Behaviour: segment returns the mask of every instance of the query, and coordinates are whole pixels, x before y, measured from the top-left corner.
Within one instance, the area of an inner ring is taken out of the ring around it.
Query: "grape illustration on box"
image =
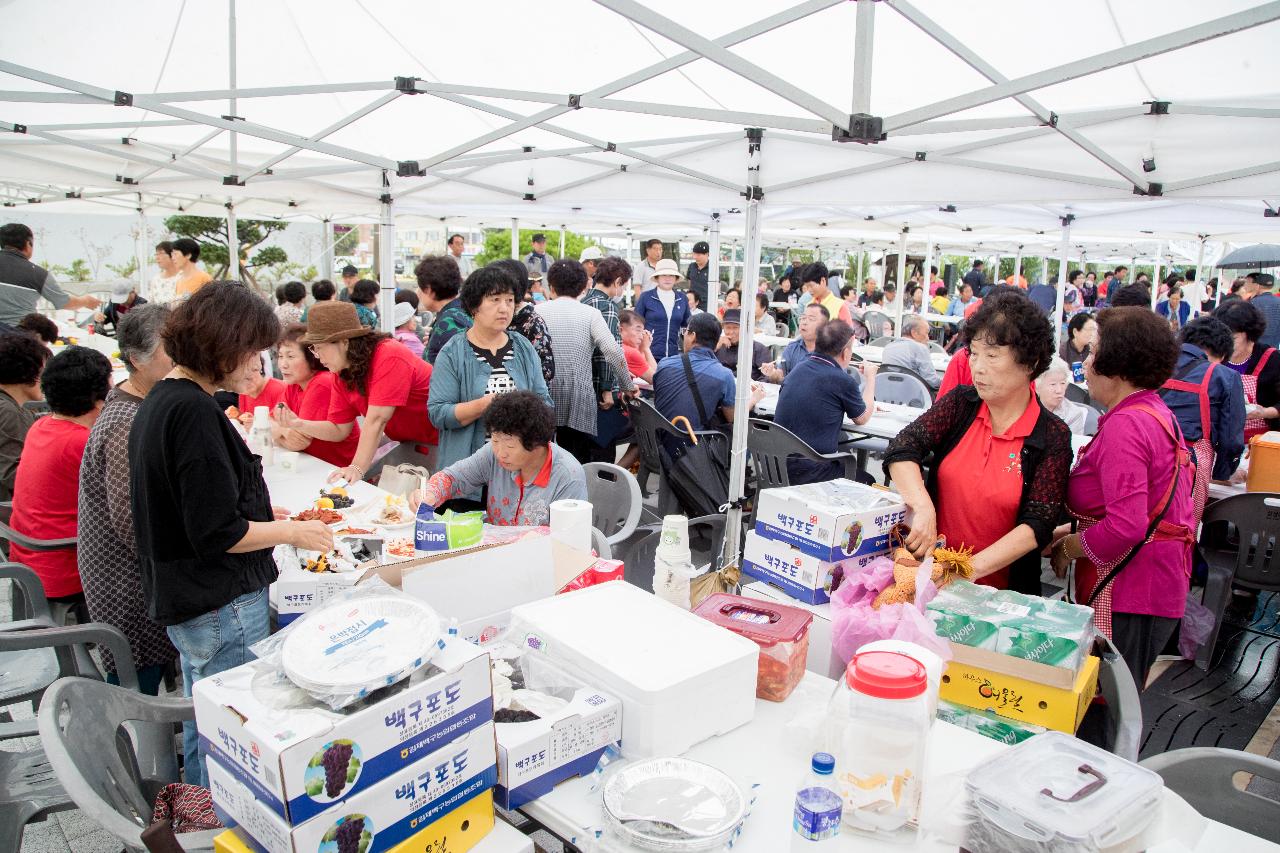
[[[339,819],[325,834],[318,849],[318,853],[364,853],[369,848],[375,833],[374,824],[363,814],[349,814]]]
[[[362,753],[353,741],[340,738],[329,743],[310,760],[304,778],[305,791],[312,799],[322,802],[329,802],[337,799],[358,779],[362,766]]]
[[[861,522],[853,521],[846,530],[846,541],[844,549],[845,553],[851,555],[855,553],[862,543],[862,538],[863,528]]]

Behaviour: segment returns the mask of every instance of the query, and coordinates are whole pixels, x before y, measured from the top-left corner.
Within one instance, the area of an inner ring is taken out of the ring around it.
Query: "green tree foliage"
[[[511,257],[511,229],[486,230],[484,250],[474,258],[477,267],[499,260]],[[559,260],[559,230],[520,230],[519,258],[524,259],[532,250],[532,237],[541,232],[547,239],[546,252]],[[586,247],[598,244],[589,237],[566,231],[565,254],[568,258],[577,259]]]
[[[136,257],[131,257],[127,264],[122,264],[106,263],[105,265],[117,278],[132,278],[137,272],[138,266]]]
[[[226,278],[230,267],[225,219],[216,217],[175,216],[165,219],[165,228],[178,237],[190,237],[201,244],[201,261],[214,279]],[[238,254],[240,271],[236,275],[259,287],[254,270],[266,266],[282,264],[288,261],[287,253],[279,246],[269,246],[253,251],[274,233],[288,228],[287,222],[237,219]]]
[[[54,265],[49,269],[56,275],[62,275],[74,282],[86,282],[90,280],[92,276],[88,263],[84,259],[76,258],[69,266]]]

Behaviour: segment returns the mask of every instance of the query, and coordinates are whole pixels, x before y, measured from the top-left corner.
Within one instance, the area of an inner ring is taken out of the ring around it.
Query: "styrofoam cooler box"
[[[628,583],[606,583],[513,608],[509,638],[532,654],[543,655],[570,674],[618,697],[622,703],[622,752],[629,758],[680,755],[697,743],[749,722],[754,717],[759,646]]]
[[[881,553],[889,547],[889,534],[894,525],[906,519],[906,507],[898,494],[878,487],[865,485],[844,478],[826,482],[761,490],[757,498],[755,532],[766,538],[788,543],[803,552],[829,562],[841,561],[850,557]]]
[[[753,530],[746,533],[742,570],[744,574],[777,587],[796,600],[809,604],[822,604],[830,601],[834,571],[840,566],[846,577],[863,568],[874,559],[887,553],[887,549],[847,558],[837,562],[827,561],[799,549],[785,542],[767,538]]]
[[[413,764],[396,770],[375,784],[296,825],[291,825],[238,779],[216,756],[207,760],[208,780],[215,811],[225,825],[241,827],[266,853],[380,853],[391,850],[452,811],[493,789],[497,776],[494,724],[490,721],[450,742],[439,744]]]
[[[451,637],[434,657],[424,677],[416,677],[382,699],[346,713],[332,712],[289,683],[283,683],[267,662],[254,661],[197,681],[193,691],[196,724],[204,751],[247,788],[262,805],[287,822],[297,824],[352,797],[465,733],[490,723],[493,718],[492,684],[488,652]],[[327,777],[325,763],[340,760],[334,756],[345,756],[347,773],[336,788]]]

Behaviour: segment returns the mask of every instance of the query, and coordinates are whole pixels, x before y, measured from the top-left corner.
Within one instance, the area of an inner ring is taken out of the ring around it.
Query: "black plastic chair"
[[[690,434],[673,425],[649,401],[639,399],[632,401],[630,410],[636,438],[641,453],[642,473],[646,470],[658,473],[660,478],[657,512],[661,516],[679,511],[681,502],[677,489],[673,487],[670,475],[672,464],[668,448],[680,448],[690,444]],[[692,433],[698,440],[711,443],[720,453],[724,460],[728,459],[729,440],[727,435],[714,429]]]
[[[771,421],[753,418],[749,422],[747,439],[749,452],[755,469],[758,489],[790,486],[790,482],[787,464],[789,458],[797,458],[818,463],[839,462],[844,466],[844,477],[855,480],[858,472],[858,461],[855,453],[847,452],[821,454],[814,450],[805,442],[789,430]]]
[[[1272,493],[1249,493],[1230,497],[1210,504],[1205,510],[1199,548],[1209,568],[1202,603],[1215,615],[1215,624],[1209,637],[1197,654],[1195,665],[1203,670],[1208,670],[1233,586],[1260,591],[1280,591],[1280,495]]]

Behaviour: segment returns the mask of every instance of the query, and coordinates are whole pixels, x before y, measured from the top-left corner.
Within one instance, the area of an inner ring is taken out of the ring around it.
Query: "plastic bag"
[[[364,599],[391,596],[412,598],[375,575],[367,580],[333,595],[324,606],[309,611],[278,632],[251,646],[250,650],[284,682],[293,683],[285,672],[282,659],[285,645],[294,632],[301,630],[337,602],[354,602]],[[297,687],[334,711],[340,711],[370,696],[373,691],[367,690],[356,692],[324,692],[298,683]],[[415,669],[386,687],[395,688],[419,677],[430,665],[431,660],[445,644],[443,632],[432,647],[421,649],[421,664]]]
[[[1215,614],[1198,600],[1194,593],[1188,593],[1185,611],[1181,621],[1178,645],[1180,653],[1184,659],[1194,660],[1200,648],[1209,641],[1216,621]]]
[[[872,608],[875,598],[886,588],[894,583],[893,562],[886,556],[873,560],[856,573],[846,575],[845,582],[831,595],[832,615],[832,649],[846,665],[862,645],[880,639],[897,639],[915,643],[933,652],[946,661],[952,658],[949,643],[937,636],[932,622],[924,612],[925,604],[935,596],[938,589],[929,578],[932,570],[932,557],[926,558],[917,572],[915,599],[913,603],[886,604],[877,609]]]

